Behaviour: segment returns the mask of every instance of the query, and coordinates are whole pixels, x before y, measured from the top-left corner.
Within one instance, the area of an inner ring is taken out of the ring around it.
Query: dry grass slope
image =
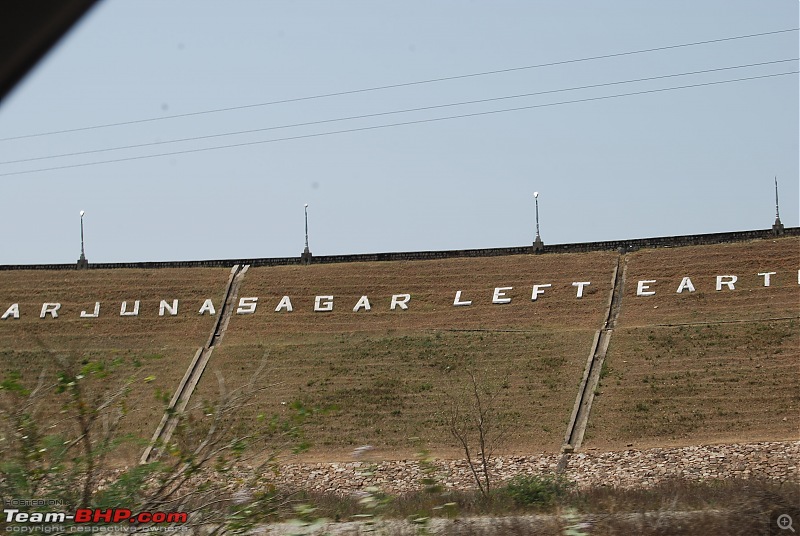
[[[171,396],[195,352],[208,338],[215,318],[205,315],[199,316],[197,312],[205,299],[210,297],[219,309],[229,271],[225,269],[194,269],[180,270],[165,269],[161,270],[18,271],[0,272],[0,308],[4,311],[13,303],[19,303],[20,318],[0,320],[0,370],[4,377],[12,371],[20,371],[23,383],[34,385],[40,373],[45,370],[48,383],[54,383],[59,359],[75,359],[78,364],[89,360],[104,363],[114,373],[93,383],[93,395],[101,397],[105,391],[115,389],[131,376],[138,378],[129,398],[130,412],[121,431],[150,439],[162,415],[164,405],[155,398],[158,392]],[[179,299],[178,315],[159,318],[159,301]],[[58,318],[38,318],[43,302],[58,302],[62,304]],[[119,317],[121,302],[127,299],[129,311],[137,298],[141,300],[139,316]],[[102,302],[99,318],[80,318],[80,311],[93,312],[96,301]],[[56,403],[39,408],[43,412],[57,412],[61,407]]]
[[[239,295],[259,297],[259,309],[252,315],[234,317],[210,367],[219,369],[229,383],[240,383],[252,373],[262,355],[268,351],[270,388],[262,399],[266,407],[243,412],[243,418],[251,423],[256,411],[278,412],[294,399],[330,410],[309,425],[308,436],[314,445],[307,459],[347,459],[354,446],[370,444],[379,448],[379,455],[389,459],[414,456],[416,436],[438,456],[457,456],[445,424],[447,394],[461,391],[464,368],[473,367],[501,393],[502,411],[517,423],[506,447],[507,452],[558,451],[595,330],[600,327],[611,287],[615,253],[556,255],[265,268],[250,270]],[[313,312],[314,295],[334,295],[334,311],[326,313]],[[392,294],[411,293],[408,310],[388,310]],[[200,397],[213,398],[216,379],[206,374],[197,390]],[[494,287],[512,287],[509,304],[492,304]],[[291,296],[294,312],[273,312],[283,295]],[[351,311],[362,295],[370,296],[372,311]],[[552,284],[534,303],[531,298],[533,284]],[[462,300],[473,300],[471,307],[454,307],[455,291],[462,290]],[[574,281],[592,281],[578,300]]]
[[[305,456],[314,460],[347,459],[354,445],[373,444],[384,459],[412,457],[418,437],[438,457],[459,456],[444,424],[447,394],[457,392],[464,368],[472,367],[499,391],[503,411],[515,424],[503,453],[556,452],[561,444],[593,336],[603,323],[617,253],[591,253],[442,260],[255,268],[247,272],[239,297],[259,297],[255,314],[234,316],[197,389],[195,402],[216,398],[218,370],[229,388],[246,382],[267,355],[266,389],[255,406],[241,409],[240,426],[256,426],[256,415],[288,411],[286,404],[296,400],[329,410],[313,419],[306,432],[314,446]],[[800,350],[798,269],[800,265],[800,239],[791,238],[715,246],[646,250],[627,255],[627,278],[620,316],[583,446],[607,449],[714,442],[796,439],[800,384],[796,371]],[[19,302],[22,318],[0,320],[0,371],[21,371],[24,381],[33,382],[43,368],[53,372],[52,355],[66,354],[115,364],[118,379],[134,374],[154,378],[133,392],[127,430],[149,439],[162,413],[154,392],[172,394],[193,355],[209,336],[215,318],[196,314],[204,299],[212,298],[218,311],[228,269],[164,269],[67,272],[0,272],[0,313]],[[158,302],[180,298],[179,316],[158,318]],[[119,317],[120,302],[142,299],[139,317]],[[715,275],[738,275],[736,290],[715,291]],[[42,302],[62,302],[59,319],[39,319]],[[334,295],[332,312],[314,312],[314,296]],[[410,293],[409,310],[389,310],[392,294]],[[637,280],[653,280],[654,296],[636,296]],[[492,304],[494,287],[507,287],[508,304]],[[80,310],[92,310],[95,300],[102,303],[99,319],[79,318]],[[675,293],[684,275],[691,277],[697,292]],[[291,297],[294,312],[274,312],[282,296]],[[533,284],[552,284],[535,302],[530,299]],[[371,311],[352,311],[362,294],[369,296]],[[575,281],[591,281],[582,299],[576,298]],[[453,307],[456,290],[473,303],[468,307]],[[756,273],[774,270],[769,288]],[[97,381],[98,392],[109,386]]]
[[[632,443],[637,447],[711,443],[798,439],[797,414],[800,407],[800,376],[796,373],[800,357],[800,291],[797,272],[800,267],[800,241],[795,238],[714,246],[642,251],[629,256],[626,288],[618,329],[614,333],[600,390],[602,395],[596,399],[585,447],[618,449]],[[716,290],[716,275],[738,275],[735,290]],[[656,295],[636,297],[636,280],[658,280],[650,286]],[[697,292],[675,293],[683,277],[691,277]],[[767,288],[758,272],[774,271]]]

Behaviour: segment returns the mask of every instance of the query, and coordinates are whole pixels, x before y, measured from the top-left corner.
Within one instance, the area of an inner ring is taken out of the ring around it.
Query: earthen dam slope
[[[345,460],[356,445],[371,444],[385,460],[412,457],[421,444],[440,458],[460,456],[447,427],[453,401],[469,395],[469,373],[496,397],[497,414],[509,429],[502,449],[505,454],[558,453],[574,434],[580,400],[589,400],[577,448],[604,449],[737,442],[798,440],[796,417],[800,402],[800,284],[800,238],[793,236],[739,240],[724,244],[543,254],[524,253],[443,258],[275,265],[253,263],[238,282],[237,295],[219,327],[231,267],[100,268],[88,270],[0,269],[0,372],[33,386],[41,378],[54,383],[61,367],[101,363],[103,371],[94,378],[98,396],[130,379],[129,411],[120,430],[149,440],[193,358],[217,328],[214,349],[187,407],[198,408],[217,399],[221,377],[227,389],[247,383],[263,365],[258,398],[237,414],[241,427],[258,426],[260,415],[289,414],[295,401],[321,410],[304,427],[311,447],[304,456],[311,460]],[[60,404],[56,398],[41,412],[56,416]],[[142,453],[130,446],[130,459]],[[205,418],[197,408],[193,418]]]

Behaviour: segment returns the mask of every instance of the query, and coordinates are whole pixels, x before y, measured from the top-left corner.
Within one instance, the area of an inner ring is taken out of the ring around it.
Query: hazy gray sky
[[[303,203],[309,203],[310,247],[315,255],[391,251],[495,247],[531,244],[534,234],[533,191],[540,191],[541,234],[546,244],[768,228],[774,220],[773,176],[780,180],[782,221],[798,226],[798,74],[415,124],[110,163],[97,162],[531,106],[795,71],[797,61],[489,102],[174,143],[166,141],[431,106],[798,58],[798,31],[390,89],[52,135],[11,139],[26,135],[183,114],[704,41],[799,27],[797,0],[640,2],[476,1],[249,1],[107,0],[100,3],[0,106],[0,173],[4,221],[0,264],[75,262],[80,252],[78,210],[86,210],[87,257],[92,262],[295,256],[303,250]],[[6,162],[156,142],[160,145],[14,163]]]

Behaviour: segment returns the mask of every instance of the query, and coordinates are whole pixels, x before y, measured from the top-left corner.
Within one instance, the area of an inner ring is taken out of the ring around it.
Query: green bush
[[[517,506],[532,506],[544,508],[549,507],[569,495],[575,484],[562,476],[554,475],[517,475],[508,482],[502,491],[509,496]]]

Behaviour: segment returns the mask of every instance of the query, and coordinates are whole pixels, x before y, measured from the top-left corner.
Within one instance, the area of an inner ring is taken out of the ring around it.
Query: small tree
[[[128,379],[108,390],[85,387],[89,380],[105,382],[114,365],[87,361],[79,365],[75,359],[56,358],[53,363],[60,369],[55,378],[48,382],[46,370],[41,372],[36,386],[30,390],[23,385],[19,372],[11,372],[0,384],[0,414],[4,419],[4,440],[0,449],[4,461],[0,467],[0,489],[5,496],[22,496],[36,498],[43,493],[72,505],[90,505],[96,486],[99,469],[105,465],[107,454],[117,444],[116,437],[118,426],[126,411],[124,402],[133,379]],[[53,400],[61,400],[57,413],[45,414],[44,407],[52,409]]]
[[[464,453],[466,461],[482,496],[489,500],[492,486],[491,461],[495,452],[504,441],[508,427],[508,417],[498,409],[499,389],[495,388],[487,381],[480,382],[474,369],[467,367],[465,374],[465,384],[448,392],[447,424],[450,432]]]
[[[67,507],[125,507],[135,511],[161,511],[188,512],[190,526],[215,527],[213,533],[246,532],[271,513],[284,506],[270,480],[276,469],[276,456],[285,449],[301,444],[298,429],[309,412],[299,404],[291,404],[292,413],[286,418],[259,416],[257,422],[243,426],[237,417],[242,408],[252,404],[256,394],[267,387],[259,386],[266,363],[266,355],[258,370],[245,385],[229,391],[218,374],[219,394],[217,401],[196,404],[181,416],[176,432],[169,444],[157,445],[163,456],[156,462],[113,470],[107,462],[109,453],[124,440],[118,433],[120,423],[127,413],[126,400],[131,388],[139,384],[135,377],[120,380],[114,377],[114,367],[97,362],[63,359],[53,360],[59,373],[48,383],[45,371],[40,375],[37,385],[32,390],[25,386],[19,373],[12,373],[0,383],[0,426],[4,430],[0,448],[0,491],[4,497],[61,499]],[[235,469],[258,459],[258,463],[242,477],[230,478]],[[58,412],[44,411],[57,400],[62,401]],[[114,477],[101,487],[100,476]]]

